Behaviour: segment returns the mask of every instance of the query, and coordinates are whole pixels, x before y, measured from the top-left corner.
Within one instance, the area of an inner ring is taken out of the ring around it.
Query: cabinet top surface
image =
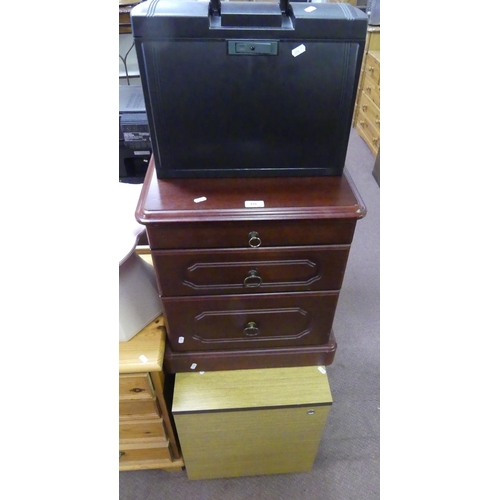
[[[317,366],[300,367],[236,370],[227,371],[180,373],[176,373],[172,411],[176,413],[191,413],[196,412],[252,409],[294,406],[321,405],[328,405],[332,403],[332,399],[327,374]]]
[[[130,373],[160,371],[162,370],[165,347],[165,322],[163,316],[159,316],[136,335],[126,342],[119,342],[119,373]]]
[[[245,178],[203,179],[178,179],[158,180],[152,157],[144,182],[136,213],[137,220],[144,224],[168,222],[181,222],[249,220],[312,219],[361,219],[366,213],[366,209],[349,175],[345,170],[343,176],[317,177]]]

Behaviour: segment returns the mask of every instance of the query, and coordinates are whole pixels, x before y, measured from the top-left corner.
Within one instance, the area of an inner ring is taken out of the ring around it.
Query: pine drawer
[[[168,442],[165,431],[163,421],[161,418],[154,418],[134,421],[130,422],[126,421],[120,421],[119,426],[119,436],[120,446],[123,448],[129,446],[133,448],[140,447],[144,447],[149,444],[151,445],[165,443],[165,447]]]
[[[368,73],[364,71],[362,80],[361,89],[374,103],[378,107],[380,108],[380,85],[374,81]]]
[[[121,420],[144,418],[155,418],[161,416],[157,401],[155,400],[123,400],[119,402],[119,416]]]
[[[369,98],[367,94],[363,91],[360,97],[359,105],[366,118],[380,131],[380,110],[378,106]]]
[[[149,399],[150,400],[155,398],[155,392],[149,375],[146,371],[145,373],[124,374],[120,374],[119,379],[119,396],[120,400],[145,400]]]
[[[368,75],[380,86],[380,62],[377,58],[377,54],[379,58],[379,52],[368,52],[366,55],[365,66],[365,70]]]

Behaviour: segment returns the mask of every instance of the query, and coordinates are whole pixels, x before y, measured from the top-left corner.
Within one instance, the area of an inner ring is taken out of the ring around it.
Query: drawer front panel
[[[368,75],[378,84],[380,85],[380,64],[378,60],[374,56],[368,52],[366,55],[365,70]]]
[[[130,422],[125,422],[121,421],[119,425],[119,435],[120,445],[124,446],[128,444],[132,445],[136,442],[140,441],[141,443],[154,442],[162,442],[166,440],[166,435],[163,422],[161,418],[147,420]]]
[[[360,111],[357,125],[357,129],[362,131],[365,139],[372,150],[378,150],[379,147],[380,133],[379,131],[362,111]]]
[[[375,104],[380,108],[380,86],[365,72],[363,77],[362,90],[366,95],[370,97]]]
[[[353,237],[356,220],[334,220],[317,220],[249,221],[198,223],[179,223],[152,225],[146,228],[151,249],[190,249],[213,248],[250,248],[257,245],[261,248],[289,246],[350,244]],[[254,233],[258,235],[249,236]]]
[[[365,92],[362,92],[360,98],[360,104],[361,110],[374,126],[380,131],[380,110],[371,99],[367,96]]]
[[[252,296],[238,295],[218,297],[162,298],[167,324],[167,332],[170,347],[173,352],[227,349],[277,347],[326,344],[329,339],[338,297],[338,292],[312,292],[308,293],[262,294]]]
[[[134,449],[124,449],[120,448],[119,457],[119,464],[120,470],[131,470],[157,468],[169,467],[171,464],[171,456],[167,445],[161,447]]]
[[[119,415],[120,419],[154,418],[161,416],[156,400],[123,400],[119,402]]]
[[[120,400],[150,400],[155,398],[153,386],[148,373],[139,373],[137,374],[121,374],[119,378],[119,394]]]
[[[154,251],[153,256],[160,292],[164,296],[204,295],[208,294],[261,293],[292,291],[340,290],[341,287],[350,247],[346,245],[318,247],[294,247],[275,249],[262,248],[239,250],[228,250]]]

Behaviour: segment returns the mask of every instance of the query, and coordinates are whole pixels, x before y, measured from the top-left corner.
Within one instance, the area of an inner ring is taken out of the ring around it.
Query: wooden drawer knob
[[[256,248],[260,246],[262,242],[257,232],[253,231],[251,232],[250,232],[248,236],[249,240],[249,246],[253,248]]]
[[[363,111],[365,111],[369,108],[368,107],[367,105],[363,105],[362,108]]]
[[[369,66],[368,69],[369,72],[373,72],[374,71],[374,67],[373,66]]]

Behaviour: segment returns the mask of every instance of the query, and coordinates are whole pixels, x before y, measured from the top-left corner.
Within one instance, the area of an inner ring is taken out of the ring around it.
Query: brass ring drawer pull
[[[255,336],[259,334],[259,328],[258,328],[256,323],[254,322],[249,322],[245,328],[244,331],[245,335],[250,336]]]
[[[257,274],[257,270],[250,270],[247,277],[244,280],[243,285],[246,287],[259,287],[262,283],[262,278]]]
[[[249,242],[250,247],[255,248],[256,248],[260,246],[262,242],[257,232],[253,231],[248,234]]]

